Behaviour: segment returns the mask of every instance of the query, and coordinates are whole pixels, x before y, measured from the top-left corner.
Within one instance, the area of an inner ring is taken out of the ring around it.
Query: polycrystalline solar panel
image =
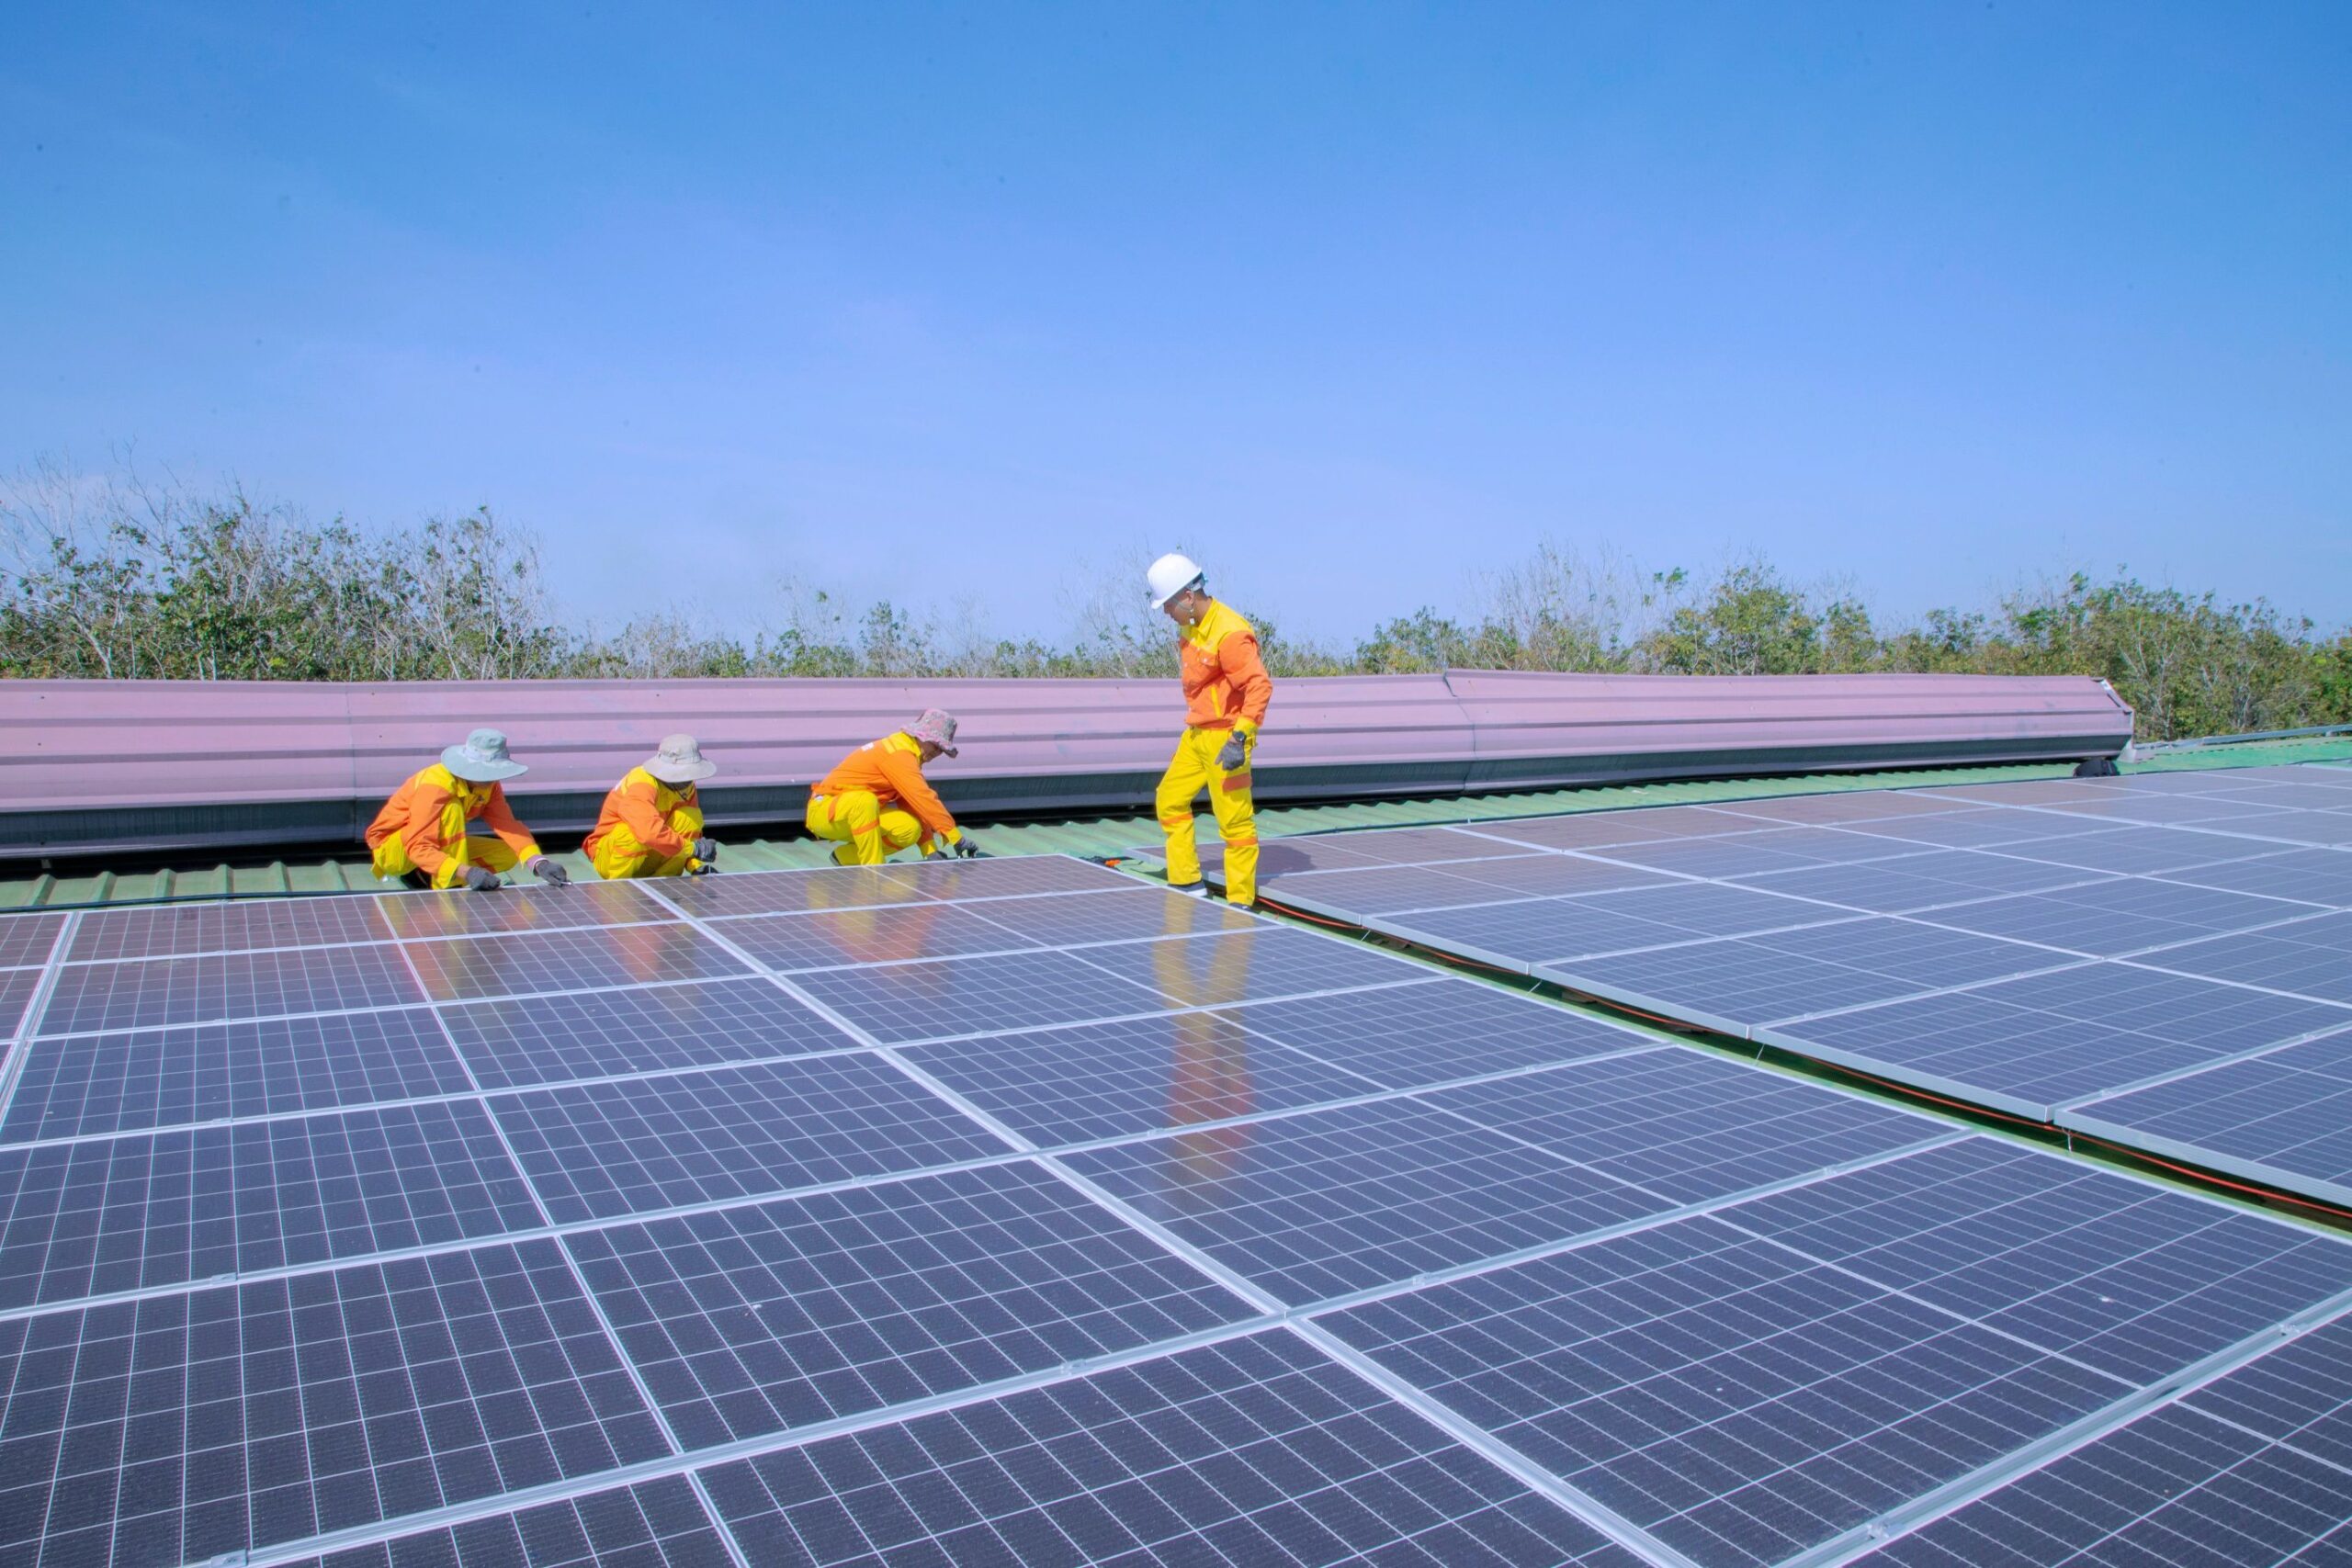
[[[1870,1568],[2132,1568],[2196,1562],[2208,1568],[2268,1568],[2290,1563],[2315,1565],[2352,1561],[2352,1473],[2181,1404],[2163,1406],[1855,1561]]]
[[[2232,831],[2260,835],[2264,840],[2336,848],[2352,846],[2352,812],[2341,808],[2324,811],[2301,810],[2276,812],[2254,822],[2233,822],[2228,825]]]
[[[995,1032],[1166,1010],[1158,994],[1123,980],[1069,952],[1042,951],[980,958],[933,960],[869,968],[808,972],[794,977],[795,985],[874,1038],[886,1044]],[[1219,940],[1191,937],[1184,943]]]
[[[471,1003],[440,1010],[443,1020],[478,1082],[491,1089],[741,1062],[855,1048],[859,1043],[766,979],[743,979]]]
[[[19,1307],[481,1237],[539,1225],[540,1215],[480,1102],[463,1100],[0,1150],[0,1306]]]
[[[288,1568],[734,1568],[735,1558],[686,1477],[673,1474],[605,1491],[585,1493],[507,1514],[492,1515],[288,1564]]]
[[[497,934],[675,919],[676,916],[633,882],[581,882],[562,886],[519,885],[504,886],[492,894],[455,891],[387,894],[374,903],[393,934],[404,939]]]
[[[1285,879],[1267,889],[1267,896],[1279,904],[1334,913],[1382,913],[1409,909],[1446,908],[1509,900],[1517,896],[1511,890],[1436,867],[1389,866],[1307,874]]]
[[[977,919],[1038,945],[1057,946],[1254,928],[1257,918],[1226,904],[1144,886],[1129,890],[999,898],[964,907]]]
[[[713,926],[714,932],[765,966],[780,973],[1031,948],[1038,944],[955,906],[928,901],[921,904],[815,913],[734,918]]]
[[[2136,875],[2203,866],[2269,853],[2278,846],[2267,840],[2177,829],[2123,827],[2060,839],[2047,838],[1997,847],[1996,852],[2088,870]]]
[[[1732,937],[1851,919],[1849,912],[1801,899],[1785,897],[1742,886],[1697,882],[1593,895],[1582,901],[1593,909],[1678,928],[1690,937]]]
[[[2352,1004],[2352,912],[2335,911],[2287,924],[2170,947],[2141,956],[2139,963],[2170,971],[2256,986],[2316,998]]]
[[[705,1471],[714,1503],[751,1561],[880,1568],[951,1562],[1044,1564],[1280,1563],[1321,1568],[1361,1562],[1430,1568],[1633,1568],[1640,1560],[1286,1331],[1272,1330]]]
[[[622,1344],[671,1426],[689,1450],[796,1427],[963,1389],[1243,1321],[1254,1314],[1246,1303],[1042,1168],[1023,1162],[580,1234],[566,1239]]]
[[[690,878],[665,880],[659,896],[695,918],[811,911],[910,903],[920,901],[911,865],[749,873],[729,873]]]
[[[1069,1164],[1208,1256],[1287,1303],[1301,1305],[1599,1230],[1669,1208],[1671,1203],[1428,1106],[1393,1101],[1319,1111],[1071,1154]]]
[[[2342,1025],[2343,1010],[2115,964],[2095,963],[2041,975],[1775,1026],[1760,1036],[1775,1043],[2031,1116],[2046,1117],[2053,1107]]]
[[[2342,809],[2352,806],[2352,794],[2342,786],[2315,783],[2253,783],[2215,795],[2215,799],[2261,806],[2313,809]]]
[[[404,943],[403,948],[432,999],[443,1001],[743,975],[746,966],[687,924],[673,923]]]
[[[2170,795],[2124,794],[2095,800],[2055,802],[2045,808],[2069,815],[2156,826],[2207,825],[2220,830],[2261,832],[2260,821],[2273,814],[2272,808],[2255,804],[2231,801],[2214,793]]]
[[[393,936],[372,899],[338,896],[233,903],[209,903],[91,910],[85,913],[66,957],[71,962],[152,958],[284,947],[386,942]]]
[[[2331,850],[2303,849],[2268,854],[2256,858],[2163,874],[2163,882],[2266,895],[2337,908],[2352,908],[2352,855]]]
[[[361,947],[303,949],[63,966],[38,1026],[42,1034],[113,1032],[165,1025],[330,1012],[414,1003],[425,998],[392,944]]]
[[[2220,1066],[2117,1097],[2096,1100],[2060,1113],[2061,1124],[2130,1145],[2352,1206],[2352,1032],[2345,1032]]]
[[[1882,1155],[1951,1134],[1950,1125],[1884,1104],[1682,1048],[1669,1047],[1428,1093],[1427,1102],[1551,1150],[1581,1165],[1686,1204],[1699,1202]]]
[[[1983,901],[1928,912],[1922,917],[1937,924],[2062,948],[2086,955],[2111,956],[2280,921],[2312,912],[2309,907],[2278,899],[2134,879],[2120,879],[2072,889]]]
[[[1270,924],[1250,931],[1083,949],[1080,954],[1086,963],[1147,988],[1165,1005],[1186,1007],[1227,1005],[1245,1001],[1435,978],[1434,972],[1365,944]]]
[[[43,1041],[30,1047],[0,1134],[0,1143],[89,1135],[243,1117],[319,1111],[377,1101],[468,1093],[468,1076],[427,1010],[401,1010]]]
[[[1411,1088],[1652,1047],[1656,1038],[1619,1025],[1455,976],[1429,985],[1245,1006],[1229,1011],[1251,1031],[1390,1088]]]
[[[950,901],[981,899],[1028,895],[1104,890],[1135,886],[1134,878],[1097,864],[1063,855],[1039,855],[978,860],[956,860],[943,857],[904,867],[909,884],[923,897]]]
[[[969,1101],[1023,1136],[1046,1147],[1171,1129],[1375,1093],[1380,1085],[1251,1034],[1233,1015],[1214,1011],[1193,1012],[1006,1035],[906,1050],[907,1056]]]
[[[2020,942],[1913,921],[1883,917],[1871,917],[1843,923],[1758,935],[1747,940],[1754,945],[1782,952],[1793,957],[1830,962],[1926,987],[1965,985],[2056,966],[2072,961],[2068,956]]]
[[[27,1021],[27,1012],[41,981],[42,972],[36,968],[0,972],[0,1036],[14,1037]]]
[[[1730,834],[1750,829],[1754,824],[1736,817],[1696,807],[1582,813],[1561,817],[1482,821],[1474,826],[1478,834],[1554,850],[1580,850],[1659,841],[1692,835]]]
[[[2131,1393],[2131,1386],[1908,1299],[1896,1291],[1751,1237],[1723,1219],[1701,1216],[1351,1309],[1322,1320],[1343,1340],[1706,1568],[1770,1564],[1828,1540]]]
[[[1540,964],[1596,953],[1663,946],[1692,940],[1694,933],[1685,927],[1645,920],[1581,898],[1542,898],[1463,908],[1419,911],[1368,919],[1372,928],[1521,973]]]
[[[1455,868],[1452,874],[1498,888],[1506,895],[1551,897],[1672,885],[1679,878],[1600,859],[1564,854],[1540,854],[1479,862],[1471,866]]]
[[[1857,910],[1887,914],[1917,913],[2011,893],[2057,886],[2093,886],[2100,874],[1954,850],[1862,864],[1821,866],[1737,880],[1758,890],[1822,901]],[[1991,877],[1964,882],[1948,873],[1974,871],[1977,866],[1951,864],[1953,861],[2015,869],[2026,874],[2010,880],[2025,883],[2023,887],[1985,886]]]
[[[1868,788],[1851,791],[1717,803],[1712,809],[1735,815],[1799,824],[1838,824],[1935,815],[1964,808],[1955,803],[1909,792]]]
[[[1934,816],[1861,821],[1847,825],[1847,831],[1914,845],[1955,850],[2012,849],[2023,843],[2086,836],[2096,830],[2106,830],[2103,825],[2075,822],[2050,815],[1981,807]]]
[[[11,913],[0,916],[0,968],[43,964],[50,959],[63,921],[62,915]]]
[[[870,1055],[777,1062],[618,1082],[566,1085],[497,1098],[492,1109],[551,1219],[560,1224],[764,1194],[1002,1154],[1004,1144],[931,1092]]]
[[[1794,841],[1809,830],[1801,829],[1777,829],[1618,847],[1587,852],[1616,861],[1683,874],[1724,877],[1746,875],[1897,854],[1900,847],[1852,834],[1852,852],[1838,856],[1799,851]]]
[[[31,1562],[193,1562],[658,1459],[669,1450],[556,1244],[541,1239],[0,1321],[0,1378],[9,1462],[0,1469],[0,1555]]]
[[[1527,854],[1527,847],[1487,835],[1482,825],[1476,831],[1440,827],[1376,829],[1360,833],[1329,835],[1329,843],[1376,861],[1398,865],[1443,863]]]
[[[1321,1319],[1339,1337],[1702,1563],[1769,1563],[1829,1541],[2339,1292],[2352,1277],[2352,1250],[2335,1239],[1979,1136],[1692,1218],[1336,1313]]]
[[[1860,1005],[1918,992],[1919,983],[1770,947],[1757,941],[1734,940],[1695,942],[1643,952],[1578,958],[1535,967],[1535,976],[1597,997],[1661,1013],[1723,1032],[1740,1034],[1758,1025],[1822,1009]]]

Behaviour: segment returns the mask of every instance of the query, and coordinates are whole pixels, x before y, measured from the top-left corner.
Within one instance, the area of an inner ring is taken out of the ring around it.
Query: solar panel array
[[[1056,857],[555,889],[123,909],[0,920],[10,1048],[0,1081],[0,1563],[981,1562],[1794,1563],[2035,1543],[2041,1488],[2083,1489],[2154,1444],[2176,1479],[2142,1511],[2154,1531],[2226,1514],[2240,1472],[2278,1487],[2324,1472],[2262,1542],[2317,1529],[2342,1491],[2341,1378],[2290,1370],[2346,1330],[2352,1244]],[[1625,897],[1694,886],[1688,875],[1484,840],[1466,859],[1543,887],[1547,859]],[[1993,938],[1938,930],[1960,947],[1866,949],[1890,975]],[[1781,896],[1699,885],[1725,919]]]
[[[2352,1205],[2352,768],[2299,765],[1803,796],[1329,837],[1269,849],[1268,897],[1623,1004],[2292,1191]]]

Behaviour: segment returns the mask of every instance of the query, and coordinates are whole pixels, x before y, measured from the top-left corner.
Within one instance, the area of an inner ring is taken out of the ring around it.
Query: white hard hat
[[[1148,568],[1147,576],[1152,609],[1160,609],[1177,593],[1200,582],[1205,575],[1197,564],[1182,553],[1171,552],[1159,558]]]

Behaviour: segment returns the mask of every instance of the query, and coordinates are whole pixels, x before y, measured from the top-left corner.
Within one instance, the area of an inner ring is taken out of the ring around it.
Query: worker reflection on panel
[[[717,773],[717,764],[703,758],[695,736],[681,733],[663,738],[655,754],[624,777],[606,795],[596,826],[582,847],[600,876],[608,879],[650,878],[701,874],[713,869],[718,845],[704,833],[705,818],[698,798],[697,784]]]
[[[504,733],[481,728],[443,751],[441,761],[411,776],[394,792],[365,833],[375,874],[380,879],[400,878],[413,887],[493,891],[519,864],[549,885],[563,886],[571,880],[563,867],[542,852],[532,834],[515,817],[503,794],[503,782],[528,771],[511,758]]]
[[[1224,882],[1228,901],[1242,908],[1253,904],[1259,849],[1254,822],[1251,760],[1272,692],[1253,627],[1234,610],[1208,594],[1199,565],[1173,552],[1153,562],[1147,572],[1150,602],[1179,627],[1180,676],[1186,705],[1186,726],[1156,792],[1156,812],[1166,837],[1167,879],[1172,889],[1197,897],[1204,895],[1192,803],[1205,788],[1225,848]]]
[[[1173,1048],[1170,1086],[1169,1123],[1181,1131],[1170,1142],[1171,1156],[1167,1173],[1171,1202],[1185,1208],[1187,1195],[1201,1195],[1234,1172],[1248,1145],[1251,1124],[1204,1125],[1250,1114],[1256,1105],[1249,1059],[1249,1037],[1239,1022],[1215,1011],[1198,1010],[1174,1014],[1170,1021]],[[1238,936],[1182,937],[1194,927],[1199,907],[1170,899],[1166,937],[1154,943],[1155,982],[1182,1006],[1206,1010],[1247,999],[1251,942]]]
[[[944,852],[968,858],[980,853],[923,777],[922,766],[940,756],[957,757],[956,718],[943,710],[928,709],[906,728],[859,747],[813,788],[804,821],[813,835],[837,843],[831,858],[838,866],[881,865],[893,853],[915,846],[926,859]]]
[[[928,932],[952,906],[937,898],[924,898],[908,903],[876,904],[879,894],[865,878],[811,877],[804,894],[808,913],[832,910],[831,934],[842,949],[844,964],[882,964],[926,957]],[[936,977],[944,984],[948,976],[943,974]]]

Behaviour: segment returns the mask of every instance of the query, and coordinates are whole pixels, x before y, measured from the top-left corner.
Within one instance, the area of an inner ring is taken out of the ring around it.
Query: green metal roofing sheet
[[[2059,763],[1634,784],[1403,800],[1262,807],[1258,815],[1261,835],[1269,836],[1806,794],[2066,776],[2071,765]],[[212,862],[139,867],[79,866],[0,882],[0,910],[187,898],[378,891],[367,856],[355,854],[323,860]],[[1093,857],[1122,856],[1154,840],[1159,829],[1148,811],[1063,819],[975,823],[975,832],[991,852],[1008,854],[1059,852]],[[2126,772],[2158,772],[2352,759],[2352,740],[2303,739],[2223,746],[2168,753],[2127,765]],[[804,868],[825,863],[830,846],[797,833],[775,838],[724,840],[723,868],[736,871]],[[576,851],[559,857],[578,875],[592,874]],[[1204,834],[1213,836],[1213,825],[1203,816]]]

